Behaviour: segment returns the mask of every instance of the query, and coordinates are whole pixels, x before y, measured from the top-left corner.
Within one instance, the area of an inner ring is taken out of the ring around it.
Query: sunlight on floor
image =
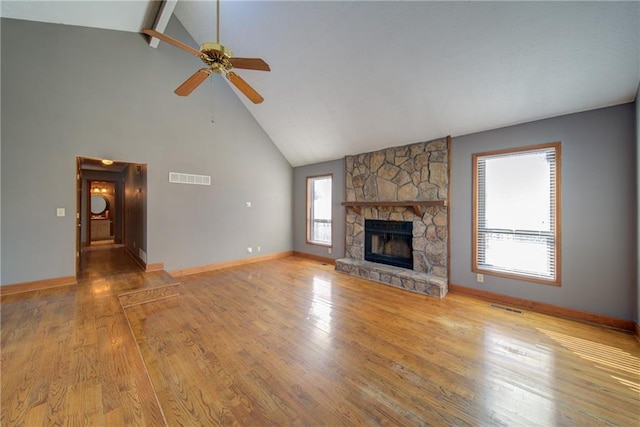
[[[91,289],[94,296],[99,297],[97,296],[107,295],[111,294],[111,285],[108,281],[103,278],[94,280],[90,283]]]
[[[640,358],[634,356],[625,351],[615,347],[587,340],[574,337],[568,335],[539,328],[536,328],[541,332],[581,358],[595,363],[602,369],[611,372],[614,368],[616,374],[621,374],[619,371],[629,374],[634,380],[626,379],[611,375],[611,377],[635,391],[640,391]]]
[[[308,313],[307,319],[314,321],[317,328],[324,332],[327,336],[331,333],[332,311],[333,304],[332,297],[332,282],[317,277],[313,277],[313,300]]]
[[[485,406],[491,417],[506,424],[534,419],[538,421],[540,425],[554,425],[556,414],[554,384],[554,355],[552,350],[535,346],[529,342],[516,339],[494,328],[486,328],[485,332],[484,343],[487,366],[485,370]],[[512,366],[506,370],[498,368],[501,366]]]

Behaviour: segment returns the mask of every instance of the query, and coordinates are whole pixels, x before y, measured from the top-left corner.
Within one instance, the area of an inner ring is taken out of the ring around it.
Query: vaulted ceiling
[[[634,101],[640,78],[640,2],[558,2],[300,1],[221,1],[221,42],[242,57],[260,57],[270,64],[272,72],[238,71],[266,100],[257,106],[240,97],[251,113],[294,167],[373,150],[451,135],[461,135],[539,119]],[[95,1],[64,2],[2,2],[0,12],[5,17],[138,32],[143,26],[151,26],[161,3],[144,1]],[[215,41],[216,13],[215,1],[178,1],[173,12],[197,43]]]

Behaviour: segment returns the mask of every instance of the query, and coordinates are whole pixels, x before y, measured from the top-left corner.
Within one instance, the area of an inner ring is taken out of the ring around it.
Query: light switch
[[[65,215],[65,208],[57,208],[56,214],[57,212],[57,217],[64,217]]]
[[[252,204],[250,201],[247,201],[245,204],[246,207],[249,208],[253,205]]]

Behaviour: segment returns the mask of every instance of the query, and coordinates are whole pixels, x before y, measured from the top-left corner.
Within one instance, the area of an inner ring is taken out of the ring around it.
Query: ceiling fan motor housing
[[[203,54],[201,57],[202,61],[210,67],[213,72],[220,73],[225,73],[231,70],[233,67],[229,59],[233,56],[233,51],[218,43],[207,42],[201,45],[200,50]]]

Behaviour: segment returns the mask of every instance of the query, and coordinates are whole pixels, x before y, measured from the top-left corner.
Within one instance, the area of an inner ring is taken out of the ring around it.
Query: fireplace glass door
[[[412,242],[412,234],[413,222],[403,221],[365,220],[365,260],[409,269],[413,269]]]

